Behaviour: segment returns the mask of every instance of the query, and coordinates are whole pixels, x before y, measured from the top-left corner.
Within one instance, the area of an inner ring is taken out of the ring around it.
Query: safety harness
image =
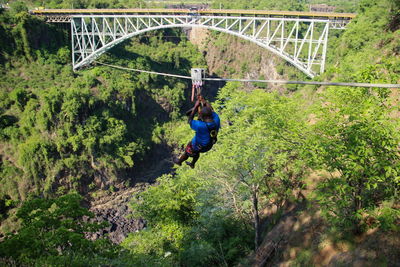
[[[210,135],[212,144],[215,144],[217,142],[218,130],[216,128],[216,123],[213,121],[214,126],[213,127],[209,127],[208,123],[206,121],[205,123]],[[212,129],[213,128],[215,129]]]

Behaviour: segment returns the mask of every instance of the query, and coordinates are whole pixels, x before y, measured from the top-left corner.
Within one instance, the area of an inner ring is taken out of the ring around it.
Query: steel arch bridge
[[[201,28],[218,31],[237,36],[265,48],[289,62],[311,78],[318,74],[324,72],[329,32],[330,29],[344,29],[352,16],[313,16],[289,15],[290,12],[275,14],[250,14],[244,12],[227,14],[211,12],[180,13],[148,14],[127,14],[117,12],[100,14],[87,11],[81,15],[70,12],[70,16],[49,16],[51,22],[66,22],[70,21],[71,25],[73,69],[77,69],[89,64],[109,49],[125,40],[148,31],[170,28]]]

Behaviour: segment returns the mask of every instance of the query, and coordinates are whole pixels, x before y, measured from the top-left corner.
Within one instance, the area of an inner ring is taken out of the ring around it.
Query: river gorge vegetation
[[[10,10],[0,10],[0,265],[21,266],[249,266],[254,263],[257,249],[263,246],[263,239],[277,225],[290,206],[299,207],[298,216],[308,213],[322,221],[323,227],[316,240],[310,245],[302,244],[295,257],[290,258],[290,266],[322,266],[318,258],[327,242],[345,243],[348,251],[356,253],[359,237],[375,231],[392,240],[398,239],[400,228],[400,158],[399,89],[299,86],[276,90],[262,84],[225,83],[218,88],[206,87],[215,110],[220,114],[222,126],[217,143],[211,151],[202,155],[195,170],[186,166],[174,169],[158,178],[144,190],[133,194],[130,203],[131,217],[146,219],[147,228],[129,234],[121,244],[114,244],[106,239],[91,240],[84,237],[106,225],[88,220],[94,215],[87,208],[89,200],[99,192],[114,192],[119,185],[134,187],[137,181],[131,177],[136,168],[161,159],[148,157],[149,153],[167,145],[177,155],[192,135],[183,114],[189,107],[189,82],[181,79],[118,70],[98,64],[77,72],[72,72],[68,31],[62,27],[47,24],[27,13],[27,6],[66,7],[132,7],[149,4],[138,1],[116,1],[112,5],[107,1],[53,1],[12,1]],[[327,70],[316,80],[400,84],[400,2],[396,0],[373,1],[362,0],[357,2],[357,16],[345,32],[333,32],[330,42]],[[100,57],[99,61],[126,67],[187,75],[192,67],[207,67],[207,58],[180,30],[168,29],[131,38]],[[253,1],[249,2],[215,1],[211,5],[229,8],[271,8],[291,10],[306,10],[308,1],[281,1]],[[365,260],[373,265],[394,266],[399,257],[400,244],[397,240]],[[236,77],[244,77],[252,64],[244,62],[237,68],[229,67],[230,62],[224,62],[228,67],[216,71],[215,75],[226,75],[234,70]],[[216,34],[205,40],[207,46],[225,50],[231,49],[223,34]],[[305,77],[283,62],[277,62],[281,78]],[[353,5],[341,4],[348,1],[333,0],[325,2],[339,7],[346,11],[355,11]],[[277,252],[270,264],[286,260],[285,252]],[[333,266],[347,265],[346,259],[337,259]]]

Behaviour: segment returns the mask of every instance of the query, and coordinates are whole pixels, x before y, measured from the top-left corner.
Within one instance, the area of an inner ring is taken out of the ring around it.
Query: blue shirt
[[[197,132],[192,140],[192,145],[195,150],[199,150],[201,148],[199,147],[204,147],[209,146],[211,142],[210,131],[214,129],[218,131],[220,127],[220,119],[217,113],[213,112],[212,115],[213,122],[205,122],[197,120],[193,120],[189,121],[191,129],[192,129]]]

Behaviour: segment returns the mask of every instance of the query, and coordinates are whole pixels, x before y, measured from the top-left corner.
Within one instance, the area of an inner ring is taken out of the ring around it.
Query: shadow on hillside
[[[398,250],[400,243],[400,233],[396,232],[385,232],[374,229],[360,235],[355,235],[348,233],[341,232],[340,229],[330,228],[328,224],[322,217],[317,208],[313,207],[309,201],[305,200],[299,203],[293,203],[285,207],[285,210],[276,223],[272,223],[264,237],[262,243],[256,253],[249,257],[250,261],[248,265],[260,267],[269,266],[328,266],[332,267],[337,266],[398,266],[398,260],[400,257],[400,250]]]
[[[215,101],[218,95],[220,89],[226,85],[226,82],[222,81],[206,81],[203,91],[204,96],[208,101],[213,102]],[[210,78],[222,78],[218,76],[214,74],[215,75],[210,75],[209,79]]]
[[[190,76],[190,72],[191,64],[187,59],[183,58],[179,58],[179,67],[175,67],[175,63],[171,62],[163,61],[154,61],[151,57],[138,54],[128,50],[127,49],[128,43],[124,42],[110,50],[107,53],[111,55],[115,58],[120,62],[121,60],[145,62],[149,64],[147,66],[143,66],[143,70],[164,73],[180,75],[185,76]],[[187,69],[190,71],[185,71]]]
[[[135,100],[135,105],[137,108],[137,117],[128,124],[128,131],[134,133],[140,139],[144,140],[145,144],[148,148],[147,152],[143,156],[134,158],[134,167],[128,171],[128,176],[132,183],[143,182],[154,182],[156,178],[166,173],[170,173],[172,170],[172,161],[168,162],[171,157],[171,150],[166,144],[155,144],[152,140],[153,131],[157,124],[161,124],[166,122],[170,119],[169,114],[160,104],[155,101],[148,91],[144,90],[141,90],[136,93]]]

